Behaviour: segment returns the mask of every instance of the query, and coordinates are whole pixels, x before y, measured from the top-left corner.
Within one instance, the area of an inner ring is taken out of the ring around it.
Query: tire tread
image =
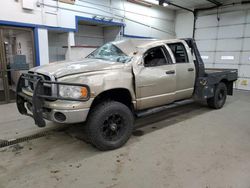
[[[223,107],[225,103],[226,99],[225,97],[225,99],[224,103],[220,106],[219,107],[218,101],[216,97],[217,96],[217,92],[222,88],[224,88],[226,93],[226,95],[227,97],[227,87],[225,83],[221,82],[215,87],[215,93],[213,97],[208,99],[207,98],[207,103],[210,108],[219,109]]]
[[[87,120],[86,128],[87,134],[86,132],[89,141],[92,145],[103,151],[110,150],[118,148],[126,143],[132,133],[133,127],[132,125],[131,125],[129,129],[129,133],[130,134],[126,135],[126,138],[122,140],[119,144],[111,146],[110,144],[109,146],[103,143],[98,139],[98,135],[96,133],[98,126],[99,125],[95,125],[103,122],[100,122],[102,118],[101,119],[102,114],[104,114],[108,111],[113,108],[118,108],[124,111],[124,113],[126,113],[129,119],[127,120],[132,124],[133,124],[134,121],[132,113],[129,108],[125,105],[119,102],[115,101],[105,101],[95,106],[91,111]]]

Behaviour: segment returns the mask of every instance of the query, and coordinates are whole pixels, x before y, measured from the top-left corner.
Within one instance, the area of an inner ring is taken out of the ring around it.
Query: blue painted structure
[[[35,58],[36,66],[40,66],[40,56],[39,45],[38,32],[38,28],[34,28],[34,41],[35,45],[34,43],[35,47]]]
[[[21,27],[25,28],[29,28],[33,29],[34,33],[35,59],[36,63],[35,61],[36,66],[39,66],[40,64],[40,57],[39,46],[38,33],[38,29],[41,28],[49,30],[59,31],[70,32],[77,32],[78,30],[78,25],[79,21],[85,21],[107,25],[114,26],[118,26],[122,27],[122,30],[121,35],[125,37],[134,38],[148,39],[152,39],[152,37],[139,36],[133,35],[128,35],[124,33],[125,23],[112,21],[113,20],[107,21],[108,20],[99,19],[84,17],[76,16],[75,19],[75,28],[71,28],[59,27],[48,26],[36,24],[26,23],[10,21],[0,20],[0,25],[8,26]]]

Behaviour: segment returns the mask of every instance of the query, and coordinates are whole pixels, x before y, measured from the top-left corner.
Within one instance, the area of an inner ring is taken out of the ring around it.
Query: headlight
[[[59,85],[59,94],[61,97],[68,98],[72,98],[76,99],[87,98],[88,96],[88,89],[86,87],[76,86],[63,85]]]

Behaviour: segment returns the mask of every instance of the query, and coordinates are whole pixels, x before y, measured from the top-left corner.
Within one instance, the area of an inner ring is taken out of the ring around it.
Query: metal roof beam
[[[221,6],[223,4],[221,3],[216,0],[207,0],[207,1],[216,5],[217,6]]]
[[[163,3],[167,3],[168,5],[172,5],[173,6],[184,10],[189,11],[193,13],[195,12],[191,9],[178,5],[171,2],[169,1],[171,0],[159,0],[159,5],[163,6]]]

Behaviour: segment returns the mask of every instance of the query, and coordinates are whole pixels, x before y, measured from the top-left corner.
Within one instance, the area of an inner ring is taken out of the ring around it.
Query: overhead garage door
[[[79,21],[78,26],[78,30],[75,34],[75,45],[77,46],[72,46],[71,53],[71,59],[78,59],[82,57],[85,57],[93,51],[98,47],[102,46],[105,43],[118,39],[120,35],[120,32],[122,28],[120,25],[116,25],[101,23],[97,23],[89,21]]]
[[[205,63],[206,68],[234,68],[239,70],[239,79],[234,86],[239,89],[250,90],[250,9],[247,10],[231,11],[230,12],[220,13],[219,15],[215,14],[199,15],[196,22],[195,39],[197,40],[197,44],[201,52],[202,57]]]

